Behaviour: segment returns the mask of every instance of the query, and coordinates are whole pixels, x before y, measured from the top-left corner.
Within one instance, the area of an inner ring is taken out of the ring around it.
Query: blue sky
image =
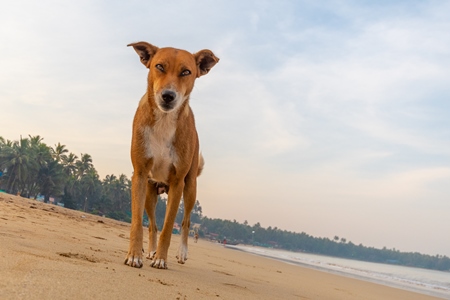
[[[331,238],[337,235],[357,244],[436,254],[450,255],[450,240],[445,237],[450,227],[450,24],[450,3],[441,1],[253,1],[18,1],[2,1],[0,16],[0,136],[14,140],[21,135],[41,135],[47,144],[63,143],[75,154],[90,153],[101,177],[123,173],[130,177],[132,172],[129,154],[132,119],[139,100],[146,88],[146,71],[133,50],[125,46],[129,43],[144,40],[160,47],[171,46],[195,52],[205,48],[211,49],[221,60],[208,75],[197,80],[191,99],[206,165],[205,173],[199,178],[198,197],[207,216],[254,223]]]

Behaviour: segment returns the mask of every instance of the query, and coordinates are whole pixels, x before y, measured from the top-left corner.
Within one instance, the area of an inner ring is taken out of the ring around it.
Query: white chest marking
[[[153,164],[149,174],[150,177],[153,181],[167,184],[170,169],[172,165],[176,165],[177,157],[173,144],[176,128],[176,119],[169,115],[165,115],[156,122],[153,127],[147,126],[143,128],[145,154],[147,158],[153,158]]]

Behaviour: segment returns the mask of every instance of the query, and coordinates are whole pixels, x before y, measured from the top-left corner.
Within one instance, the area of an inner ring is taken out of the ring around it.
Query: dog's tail
[[[198,169],[197,176],[200,176],[203,170],[205,162],[203,156],[201,152],[199,154],[198,165]]]

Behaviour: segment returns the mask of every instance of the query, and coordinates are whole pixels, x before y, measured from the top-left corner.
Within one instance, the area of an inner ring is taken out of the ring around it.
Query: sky
[[[210,48],[221,60],[207,75],[197,79],[190,103],[195,115],[202,153],[206,162],[205,169],[198,181],[198,199],[206,216],[268,226],[332,239],[336,235],[354,243],[367,246],[450,256],[450,65],[450,3],[445,1],[265,1],[259,0],[175,1],[52,1],[0,0],[0,136],[12,140],[39,134],[50,147],[60,143],[79,156],[82,152],[90,154],[101,179],[110,174],[131,176],[130,146],[132,120],[140,98],[145,93],[147,71],[132,48],[125,46],[131,42],[146,41],[159,47],[171,46],[193,52]]]

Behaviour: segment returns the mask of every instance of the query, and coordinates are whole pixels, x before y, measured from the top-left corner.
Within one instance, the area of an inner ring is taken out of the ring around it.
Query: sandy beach
[[[178,235],[173,236],[169,253],[168,270],[151,269],[148,259],[142,269],[134,269],[123,264],[128,245],[129,224],[7,194],[0,193],[0,299],[346,299],[371,299],[375,300],[384,299],[427,300],[437,298],[293,265],[225,248],[219,244],[201,240],[197,243],[190,240],[189,259],[185,265],[180,265],[176,262],[175,255],[179,239]]]

